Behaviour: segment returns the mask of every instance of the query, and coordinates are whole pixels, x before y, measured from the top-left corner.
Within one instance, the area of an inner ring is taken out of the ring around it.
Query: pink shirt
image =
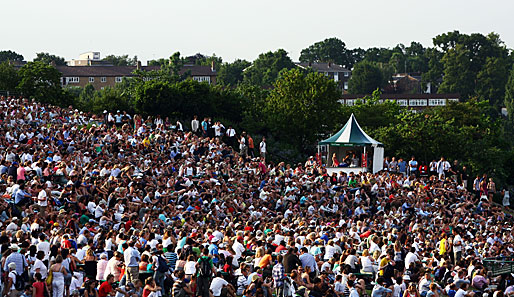
[[[23,166],[19,166],[21,167],[18,167],[17,172],[17,180],[25,180],[25,173],[26,171],[24,167]]]

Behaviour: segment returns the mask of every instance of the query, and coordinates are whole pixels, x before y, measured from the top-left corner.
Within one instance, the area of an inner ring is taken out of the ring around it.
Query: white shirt
[[[457,234],[454,238],[453,241],[453,246],[454,252],[458,252],[462,251],[462,240],[461,236]],[[460,242],[460,243],[458,246],[457,244]]]
[[[408,269],[411,263],[418,261],[418,259],[417,255],[411,252],[408,252],[405,258],[405,268]]]
[[[466,293],[466,291],[465,291],[461,288],[459,288],[456,293],[455,296],[456,297],[464,297]]]
[[[234,260],[238,260],[241,256],[242,254],[245,250],[244,246],[236,240],[233,245],[232,247],[236,254],[234,257]]]
[[[50,249],[50,243],[46,241],[44,241],[37,244],[37,251],[43,251],[45,255],[44,258],[44,260],[48,260],[49,259]]]
[[[266,143],[263,141],[261,141],[260,144],[260,152],[262,153],[266,153]]]
[[[217,297],[221,295],[222,287],[228,285],[228,282],[222,278],[221,277],[217,277],[213,279],[210,286],[210,290],[214,293],[212,294]]]
[[[38,195],[38,205],[41,206],[46,206],[48,205],[47,200],[47,194],[45,190],[41,190]]]
[[[32,273],[36,273],[36,271],[39,267],[41,275],[44,280],[47,276],[48,270],[47,268],[41,260],[37,259],[36,259],[34,264],[32,267]]]

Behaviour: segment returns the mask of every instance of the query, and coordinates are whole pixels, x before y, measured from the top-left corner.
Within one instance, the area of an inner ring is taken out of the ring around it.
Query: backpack
[[[158,256],[158,272],[165,273],[168,271],[169,271],[169,267],[166,261],[162,256]]]
[[[201,257],[200,260],[200,266],[199,275],[203,277],[210,277],[212,269],[211,270],[210,260],[209,258]]]
[[[17,274],[16,272],[12,272],[16,275],[16,280],[14,284],[15,289],[18,291],[24,291],[24,282],[22,276]]]

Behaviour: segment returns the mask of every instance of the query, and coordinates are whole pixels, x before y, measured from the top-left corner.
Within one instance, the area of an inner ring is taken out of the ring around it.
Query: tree
[[[488,57],[484,66],[477,76],[476,93],[479,99],[488,101],[498,112],[503,105],[505,96],[505,88],[508,77],[508,65],[506,59],[495,57]]]
[[[381,87],[383,83],[383,75],[381,69],[374,64],[368,61],[364,60],[356,64],[353,70],[351,78],[349,84],[349,93],[354,94],[370,94],[376,89]]]
[[[353,67],[353,60],[351,56],[351,52],[347,49],[344,42],[337,38],[329,38],[322,41],[316,43],[301,51],[300,62],[324,62],[326,63],[331,62],[337,64],[342,65],[350,69]]]
[[[17,88],[24,96],[37,99],[39,101],[45,103],[50,103],[55,105],[59,105],[63,102],[60,101],[62,93],[61,80],[61,73],[56,68],[41,61],[37,61],[35,62],[29,62],[22,67],[20,69],[18,73],[20,80]]]
[[[247,68],[243,75],[245,82],[263,87],[271,87],[278,77],[280,72],[284,69],[290,69],[296,67],[285,50],[281,49],[276,51],[260,54],[250,67]]]
[[[131,60],[128,55],[114,56],[116,55],[109,55],[102,59],[102,60],[110,63],[115,66],[135,66],[137,63],[137,56],[134,56]]]
[[[428,61],[428,67],[427,71],[422,74],[422,81],[427,84],[429,83],[431,87],[431,91],[437,91],[438,88],[443,75],[443,66],[441,62],[442,56],[443,58],[443,53],[434,48],[429,48],[425,53],[425,57]]]
[[[23,61],[24,57],[22,55],[10,50],[3,50],[5,51],[0,51],[0,62],[9,61]]]
[[[52,62],[56,64],[57,66],[66,65],[65,59],[62,57],[57,56],[52,54],[42,52],[35,54],[38,56],[32,61],[39,61],[43,62],[47,64],[52,64]]]
[[[6,61],[0,63],[0,90],[9,91],[15,91],[16,88],[19,82],[18,73],[14,67],[13,65],[12,65],[8,63],[10,62]]]
[[[275,83],[274,88],[266,100],[266,105],[265,109],[269,127],[276,137],[287,140],[290,143],[302,148],[307,149],[324,135],[328,131],[332,131],[334,123],[338,122],[339,94],[336,83],[330,80],[320,73],[311,72],[307,73],[297,69],[292,69],[283,72],[279,79]]]
[[[251,63],[245,60],[238,59],[232,63],[223,63],[220,68],[217,74],[217,83],[223,85],[230,85],[234,86],[238,84],[243,81],[244,77],[243,76],[243,70],[250,66]]]
[[[444,72],[443,81],[438,90],[439,93],[459,93],[463,99],[468,99],[469,95],[473,94],[475,76],[470,67],[470,51],[460,44],[456,44],[455,48],[449,49],[447,53],[443,56],[442,61]]]
[[[504,102],[507,109],[508,114],[511,121],[512,123],[514,120],[514,65],[513,65],[509,75],[508,80],[505,86],[505,95]]]

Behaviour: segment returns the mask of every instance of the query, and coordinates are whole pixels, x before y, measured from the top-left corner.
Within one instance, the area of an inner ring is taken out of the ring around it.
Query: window
[[[351,72],[344,72],[344,75],[345,77],[349,77],[350,73]]]
[[[115,80],[116,83],[118,83],[122,82],[122,77],[116,77]]]
[[[210,76],[195,76],[194,75],[193,80],[200,82],[206,82],[210,84]]]
[[[446,100],[444,99],[429,99],[429,106],[445,106],[446,104]]]
[[[449,102],[459,102],[459,99],[448,99]]]
[[[355,99],[347,99],[346,101],[346,105],[349,106],[353,106],[355,103]]]
[[[104,83],[106,82],[106,77],[101,77],[101,82]]]
[[[425,99],[410,99],[408,105],[411,106],[427,106],[427,100]]]
[[[89,83],[93,83],[95,81],[94,77],[89,77]]]
[[[348,81],[345,81],[344,84],[344,90],[348,90]]]
[[[104,90],[104,87],[101,87],[101,90]]]
[[[401,106],[408,106],[408,100],[402,99],[398,99],[400,100],[396,100],[396,103]]]
[[[67,83],[79,83],[80,80],[79,77],[67,77]]]
[[[339,73],[338,72],[334,72],[334,81],[337,81],[335,82],[339,81]]]

